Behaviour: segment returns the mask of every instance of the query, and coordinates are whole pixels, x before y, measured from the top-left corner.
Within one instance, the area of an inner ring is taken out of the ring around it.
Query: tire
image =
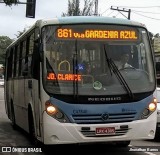
[[[155,141],[160,142],[160,127],[159,129],[157,126],[155,135],[154,139]]]
[[[34,122],[33,115],[30,109],[29,116],[29,137],[32,144],[38,147],[41,147],[42,145],[40,141],[38,140],[37,140],[36,136],[35,127],[34,123],[35,124]]]
[[[15,131],[17,128],[16,121],[15,120],[15,116],[13,103],[12,102],[11,111],[11,121],[12,127]]]
[[[30,140],[34,145],[35,138],[36,140],[35,134],[35,130],[34,123],[33,116],[32,112],[29,112],[29,118],[28,116],[29,124],[29,136]]]

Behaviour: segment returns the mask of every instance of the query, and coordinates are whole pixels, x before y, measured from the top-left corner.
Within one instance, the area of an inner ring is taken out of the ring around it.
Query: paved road
[[[11,123],[7,116],[5,112],[4,99],[4,92],[3,88],[0,88],[0,155],[12,155],[10,154],[17,155],[29,155],[25,152],[32,151],[36,151],[30,149],[35,148],[39,151],[39,153],[30,153],[28,154],[31,155],[60,155],[62,154],[77,155],[119,155],[121,154],[126,155],[130,154],[131,155],[160,155],[160,142],[156,142],[152,140],[148,141],[132,141],[130,146],[126,148],[116,148],[115,146],[106,144],[83,145],[73,145],[49,146],[44,148],[40,148],[40,149],[30,143],[28,136],[24,131],[20,129],[16,130],[13,130]],[[2,148],[3,146],[4,151],[11,148],[13,152],[7,152],[9,153],[3,152],[2,154]],[[151,150],[149,152],[147,148]],[[10,147],[8,148],[4,148],[5,147]],[[16,149],[13,148],[15,147]]]

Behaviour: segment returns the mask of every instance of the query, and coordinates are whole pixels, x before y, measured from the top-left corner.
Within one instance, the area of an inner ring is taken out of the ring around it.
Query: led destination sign
[[[47,77],[47,80],[52,80],[67,81],[75,81],[73,80],[77,81],[81,81],[82,79],[81,75],[77,74],[61,74],[63,73],[59,74],[49,73]]]
[[[138,35],[137,31],[133,30],[112,30],[96,29],[82,29],[81,32],[78,28],[78,31],[75,30],[71,28],[61,28],[56,31],[56,37],[59,39],[89,39],[111,40],[126,40],[130,41],[132,40],[136,41],[138,39]]]

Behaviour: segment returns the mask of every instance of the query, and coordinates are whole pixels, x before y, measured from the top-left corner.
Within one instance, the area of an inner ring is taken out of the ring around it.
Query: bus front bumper
[[[43,118],[43,132],[44,136],[43,143],[48,145],[53,144],[64,144],[85,143],[91,143],[121,141],[131,140],[146,139],[154,139],[156,127],[155,116],[156,118],[156,112],[155,112],[151,115],[150,115],[148,119],[138,120],[130,122],[120,123],[99,124],[85,124],[65,123],[61,123],[56,120],[50,116],[46,113],[44,113]],[[99,135],[96,132],[97,129],[115,129],[115,132],[107,135],[103,133],[104,134]]]

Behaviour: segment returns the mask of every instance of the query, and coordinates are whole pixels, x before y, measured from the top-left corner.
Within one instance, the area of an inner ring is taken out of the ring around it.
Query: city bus
[[[124,19],[95,16],[74,16],[72,17],[62,17],[43,20],[39,20],[7,48],[6,52],[5,75],[5,100],[6,112],[13,126],[22,128],[35,140],[45,145],[72,144],[107,143],[111,142],[125,147],[129,145],[131,140],[146,139],[154,139],[157,119],[157,106],[156,99],[153,95],[156,85],[154,58],[148,31],[144,24]],[[119,69],[116,63],[123,54],[127,54],[129,66]]]

